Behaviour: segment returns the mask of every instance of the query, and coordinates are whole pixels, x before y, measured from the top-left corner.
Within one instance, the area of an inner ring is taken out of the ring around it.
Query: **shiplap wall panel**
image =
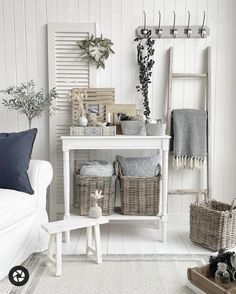
[[[137,92],[136,87],[138,84],[138,75],[139,73],[136,61],[137,49],[136,51],[137,42],[132,42],[135,36],[133,33],[132,39],[130,43],[130,45],[132,48],[131,52],[132,58],[132,66],[133,70],[131,73],[132,77],[131,84],[132,92],[131,103],[136,103],[139,108],[142,102],[140,101],[141,96],[139,92]],[[143,1],[141,0],[137,0],[133,6],[132,15],[132,21],[133,25],[132,28],[134,33],[136,26],[137,28],[141,22],[142,24],[143,14],[142,16],[143,10]]]
[[[1,88],[5,87],[6,83],[6,65],[5,52],[5,48],[4,39],[5,41],[4,34],[4,20],[3,15],[4,13],[3,0],[1,0],[0,3],[0,16],[1,14],[0,21],[0,44],[1,42],[2,46],[0,46],[0,67],[2,70],[0,81],[0,84]],[[1,103],[0,106],[0,131],[2,132],[8,130],[8,116],[7,118],[8,113],[3,107]]]
[[[222,172],[223,173],[222,177],[224,188],[221,187],[221,199],[224,199],[224,195],[230,195],[231,191],[231,187],[235,181],[234,164],[232,161],[234,150],[233,142],[230,138],[231,144],[228,144],[228,139],[231,135],[235,139],[235,132],[232,132],[230,128],[234,123],[234,112],[232,107],[235,107],[234,99],[230,99],[228,98],[235,95],[235,90],[231,85],[235,84],[234,78],[229,75],[225,85],[225,90],[224,95],[222,92],[222,97],[226,96],[225,107],[225,130],[223,131],[224,151],[223,153],[224,155],[223,159],[224,165]],[[228,53],[225,57],[225,65],[226,71],[232,64],[232,59],[234,58],[235,50],[235,46],[231,46],[231,36],[227,35],[226,43],[225,44],[228,49]],[[234,7],[231,3],[231,9],[227,10],[227,13],[225,13],[225,20],[227,24],[227,30],[231,30],[231,24],[227,20],[234,17],[232,11]]]
[[[15,46],[16,68],[16,80],[19,82],[25,82],[27,79],[27,57],[25,47],[26,49],[26,42],[25,21],[25,11],[24,0],[14,0],[14,4],[15,26]],[[19,114],[18,119],[18,125],[20,130],[23,129],[27,128],[28,124],[26,117],[20,116]]]
[[[187,70],[203,72],[206,68],[204,50],[208,46],[212,46],[212,79],[213,119],[214,129],[213,134],[214,180],[213,193],[216,198],[229,202],[236,193],[236,157],[234,153],[234,147],[236,143],[236,135],[234,130],[236,122],[235,110],[236,106],[235,92],[236,58],[236,41],[232,33],[232,28],[236,26],[234,14],[236,4],[235,0],[167,0],[23,0],[0,0],[0,63],[1,71],[0,88],[4,88],[11,84],[33,79],[43,88],[47,88],[47,59],[46,24],[51,22],[68,23],[78,23],[98,22],[99,31],[114,41],[116,54],[109,59],[106,64],[106,70],[97,70],[97,85],[103,87],[115,86],[117,95],[116,102],[141,104],[140,97],[135,88],[138,83],[138,71],[136,63],[136,45],[133,41],[135,28],[142,23],[142,12],[144,8],[147,13],[147,24],[158,24],[158,10],[162,11],[162,24],[172,24],[173,18],[173,10],[176,10],[176,24],[187,23],[187,11],[191,10],[191,24],[200,24],[202,20],[202,10],[207,12],[206,22],[210,29],[210,37],[205,40],[175,40],[171,39],[157,40],[155,46],[155,64],[150,88],[151,108],[154,118],[159,118],[165,114],[165,103],[167,80],[168,56],[167,51],[170,46],[174,47],[175,56],[174,69],[181,71]],[[203,107],[201,98],[204,93],[204,84],[198,81],[185,82],[179,81],[174,83],[174,103],[175,107],[190,106]],[[38,127],[39,131],[33,154],[33,158],[43,158],[48,159],[49,149],[48,139],[49,135],[47,113],[40,119],[34,120],[33,126]],[[27,128],[27,120],[13,111],[7,111],[0,103],[0,131],[17,131]],[[197,186],[199,179],[194,172],[177,172],[170,169],[170,188],[186,186]],[[188,204],[194,198],[182,196],[171,196],[169,200],[169,211],[172,213],[188,211]],[[104,153],[98,152],[99,156],[105,157]],[[110,159],[115,154],[109,154]],[[138,152],[131,152],[134,156]]]
[[[227,142],[226,147],[227,161],[225,166],[224,167],[226,175],[225,180],[226,191],[224,192],[229,198],[232,192],[232,187],[236,188],[236,180],[235,182],[236,176],[235,161],[233,160],[233,156],[235,148],[234,149],[236,137],[236,132],[232,132],[232,126],[235,125],[235,118],[234,120],[235,114],[234,109],[236,109],[236,99],[231,99],[231,97],[235,97],[235,89],[233,86],[235,83],[235,76],[231,75],[228,78],[229,95],[229,99],[227,117],[227,121],[228,121],[226,125],[227,131],[227,136],[225,139]],[[233,59],[235,55],[236,49],[236,42],[234,42],[231,47],[231,44],[229,44],[229,61]],[[233,18],[235,17],[234,12],[234,8],[232,4],[232,9],[230,9],[229,18]],[[228,143],[228,138],[230,138],[230,142]],[[226,165],[228,166],[228,169],[225,168]],[[234,191],[236,191],[235,188]]]
[[[111,25],[111,1],[109,0],[104,0],[100,2],[101,7],[100,14],[101,12],[99,26],[100,27],[100,31],[102,32],[104,36],[111,39],[111,32],[112,34]],[[105,69],[102,71],[101,76],[101,85],[105,87],[110,87],[112,83],[112,77],[111,73],[112,71],[112,57],[107,60]]]
[[[116,97],[115,99],[116,103],[122,103],[122,99],[124,101],[123,97],[122,96],[122,55],[127,54],[126,52],[122,52],[122,1],[111,1],[111,37],[114,44],[114,49],[115,53],[116,54],[111,56],[112,60],[112,70],[111,74],[112,80],[112,85],[116,90]]]
[[[73,23],[78,23],[79,11],[79,4],[78,0],[72,0],[68,1],[68,22]]]
[[[15,44],[15,40],[14,35],[15,37],[14,18],[14,7],[13,0],[9,0],[9,1],[4,0],[3,3],[3,10],[4,32],[4,37],[5,57],[6,66],[5,69],[6,81],[11,84],[14,84],[16,81],[16,67]],[[8,119],[8,126],[7,126],[9,131],[13,131],[15,128],[15,126],[18,130],[18,115],[17,113],[12,111],[8,111],[7,117]]]
[[[215,184],[215,189],[218,193],[220,200],[224,198],[224,190],[228,188],[226,186],[224,183],[224,177],[225,153],[225,139],[229,145],[231,137],[225,138],[226,130],[226,106],[228,102],[228,91],[227,87],[228,81],[228,77],[223,84],[222,79],[221,73],[227,73],[228,69],[227,63],[229,62],[228,49],[226,54],[223,56],[218,53],[218,58],[217,62],[218,70],[216,74],[216,82],[218,86],[218,90],[217,95],[220,98],[216,100],[215,119],[215,128],[218,132],[215,132],[215,146],[220,143],[220,148],[215,148],[214,160],[215,164],[214,169],[214,178],[217,178],[218,180]],[[223,48],[229,48],[228,38],[231,37],[227,34],[223,33],[223,26],[218,26],[219,33],[217,43],[217,51],[222,53]],[[231,8],[229,5],[228,9],[224,9],[224,3],[220,1],[219,6],[219,13],[218,18],[219,22],[225,24],[225,30],[228,31],[228,13]]]
[[[165,94],[166,87],[166,83],[167,65],[165,56],[166,54],[166,50],[164,46],[164,42],[159,40],[156,40],[154,49],[155,48],[156,49],[155,56],[156,63],[153,67],[158,67],[158,72],[156,69],[153,73],[153,81],[152,88],[153,94],[152,111],[155,117],[162,117],[165,113],[165,100],[163,96],[160,100],[157,98],[162,96],[159,96]],[[165,12],[164,14],[165,8],[165,0],[157,0],[159,1],[154,1],[154,24],[158,23],[158,16],[157,12],[158,10],[162,11],[162,22],[164,22]],[[162,74],[159,73],[162,72]]]

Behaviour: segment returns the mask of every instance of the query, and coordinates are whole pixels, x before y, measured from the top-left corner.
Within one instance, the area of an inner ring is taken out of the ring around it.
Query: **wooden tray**
[[[207,265],[202,267],[190,268],[187,269],[188,280],[196,287],[202,291],[208,294],[236,294],[236,281],[229,283],[230,284],[220,285],[216,284],[214,278],[211,277],[209,271],[209,264]]]

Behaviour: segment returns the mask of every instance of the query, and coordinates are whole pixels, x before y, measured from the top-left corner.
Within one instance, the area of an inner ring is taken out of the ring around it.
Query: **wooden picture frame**
[[[86,89],[83,90],[85,90],[87,94],[87,98],[83,100],[84,108],[87,114],[87,112],[97,113],[97,120],[100,122],[105,122],[106,120],[106,109],[107,105],[113,105],[115,102],[115,89],[113,88],[90,88]],[[78,108],[79,104],[78,101],[72,101],[72,124],[73,126],[77,126],[78,116]]]
[[[117,134],[122,134],[120,123],[120,122],[117,118],[117,114],[119,113],[123,113],[129,116],[136,116],[137,111],[136,108],[136,104],[113,104],[111,105],[106,105],[106,121],[108,121],[108,113],[110,113],[111,121],[112,124],[116,126],[117,132]]]

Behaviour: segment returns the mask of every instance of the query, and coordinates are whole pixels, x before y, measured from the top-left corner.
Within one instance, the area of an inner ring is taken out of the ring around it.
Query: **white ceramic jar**
[[[94,218],[98,218],[102,216],[102,211],[101,206],[100,208],[96,202],[90,209],[89,212],[89,217]]]
[[[88,122],[87,118],[84,116],[80,116],[78,119],[78,126],[84,127],[87,126]]]

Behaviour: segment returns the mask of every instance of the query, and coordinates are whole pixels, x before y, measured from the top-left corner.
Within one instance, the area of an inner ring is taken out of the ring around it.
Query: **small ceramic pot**
[[[151,123],[146,123],[146,132],[148,136],[164,136],[166,132],[166,124],[162,124],[161,122],[161,124]]]
[[[80,116],[78,119],[78,126],[84,127],[87,126],[88,122],[87,118],[84,116]]]
[[[90,208],[89,213],[89,217],[94,218],[98,218],[102,216],[102,211],[101,206],[100,208],[96,202],[93,207]]]
[[[121,121],[121,127],[123,136],[124,135],[131,135],[144,136],[146,135],[146,131],[144,122],[140,121]]]

